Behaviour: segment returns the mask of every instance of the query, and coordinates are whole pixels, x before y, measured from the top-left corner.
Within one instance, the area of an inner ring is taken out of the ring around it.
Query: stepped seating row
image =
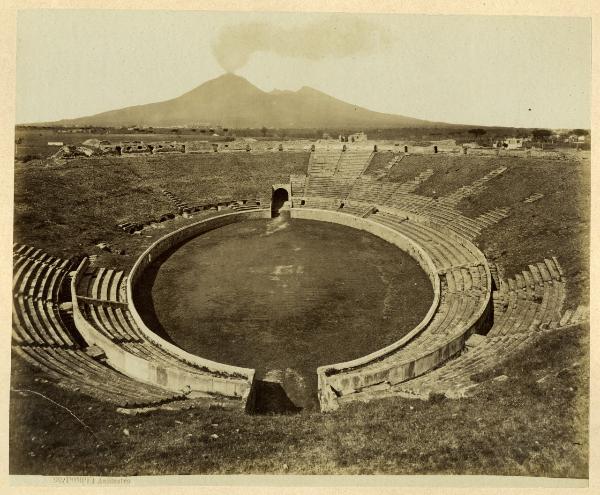
[[[291,196],[302,196],[304,195],[306,179],[306,175],[290,175],[291,191]]]
[[[54,303],[42,299],[26,297],[21,295],[17,295],[13,297],[13,306],[12,310],[13,320],[13,340],[16,344],[27,345],[32,345],[34,344],[48,346],[69,347],[74,347],[75,343],[64,327],[58,308]]]
[[[188,206],[181,209],[177,213],[169,212],[161,215],[157,218],[151,219],[144,222],[122,222],[117,224],[118,228],[129,234],[134,234],[141,231],[146,227],[175,219],[178,213],[180,215],[201,212],[218,211],[224,208],[229,208],[237,211],[241,210],[256,209],[260,209],[262,204],[268,204],[270,200],[258,199],[252,200],[232,200]]]
[[[462,198],[481,191],[485,187],[485,183],[505,171],[506,167],[496,169],[469,185],[461,188],[450,195],[439,199],[417,195],[412,193],[419,185],[433,175],[433,169],[425,170],[412,180],[401,184],[393,183],[370,176],[362,175],[352,182],[342,183],[331,177],[308,177],[305,186],[305,195],[313,197],[327,197],[360,201],[376,205],[381,205],[424,216],[438,225],[447,227],[466,239],[472,240],[479,236],[484,229],[507,217],[509,213],[509,208],[495,208],[478,216],[474,219],[465,216],[456,210],[455,206]],[[401,160],[397,155],[394,159]]]
[[[480,230],[482,230],[495,224],[508,217],[510,213],[510,208],[506,207],[497,207],[484,213],[475,218],[474,222],[475,222]]]
[[[136,332],[136,328],[130,324],[126,315],[127,313],[126,308],[117,307],[106,304],[100,304],[84,303],[80,302],[79,304],[83,314],[87,321],[97,330],[106,337],[117,343],[124,342],[143,342],[141,336]]]
[[[469,240],[475,239],[477,237],[481,234],[481,226],[474,220],[458,213],[454,211],[450,212],[441,208],[431,208],[426,211],[420,213],[425,215],[433,222],[440,226],[445,227],[455,232],[459,235]]]
[[[458,234],[467,239],[472,240],[479,236],[483,230],[509,216],[510,208],[504,207],[498,207],[491,210],[480,215],[474,219],[467,217],[441,204],[436,204],[420,212],[422,214],[427,215],[433,222],[446,227],[454,231]]]
[[[378,180],[368,176],[361,176],[354,182],[347,197],[348,202],[360,202],[371,205],[381,205],[421,216],[441,227],[445,227],[468,240],[472,240],[478,237],[484,229],[500,221],[508,216],[510,209],[505,207],[495,208],[473,219],[463,215],[452,207],[438,201],[433,198],[407,193],[398,192],[406,183],[399,186],[394,183]],[[310,178],[310,197],[334,198],[339,199],[344,197],[344,185],[337,182],[332,178]],[[329,205],[325,209],[331,209]]]
[[[364,217],[368,215],[373,209],[373,205],[367,203],[349,202],[345,202],[339,211],[343,213],[351,214],[358,217]]]
[[[60,288],[50,292],[55,295],[52,300],[47,300],[48,294],[43,284],[35,285],[37,292],[15,293],[13,302],[12,349],[27,362],[57,380],[59,384],[103,400],[131,407],[135,405],[155,405],[183,398],[180,394],[164,391],[159,388],[139,383],[128,378],[105,365],[101,360],[91,357],[80,344],[83,340],[74,327],[68,313],[63,312],[58,304],[58,295]],[[34,255],[38,264],[50,259],[51,267],[64,266],[63,271],[68,271],[69,263],[64,264],[64,260],[52,260],[37,249]],[[13,285],[18,286],[16,279],[23,276],[16,269],[13,275]],[[68,280],[63,276],[57,284],[59,287]],[[15,255],[15,263],[20,262],[23,256]],[[20,254],[26,254],[26,250],[14,248]]]
[[[439,201],[451,206],[455,206],[463,199],[467,197],[481,193],[485,188],[486,183],[490,180],[496,177],[506,171],[507,167],[502,166],[490,172],[481,178],[468,185],[463,186],[452,193],[439,199]]]
[[[328,374],[328,383],[333,389],[340,402],[354,400],[363,392],[375,394],[383,393],[395,384],[406,380],[406,376],[403,372],[397,375],[393,371],[403,369],[422,359],[418,375],[439,364],[440,359],[452,357],[453,353],[460,352],[461,339],[473,328],[474,323],[480,319],[488,303],[491,284],[482,254],[473,246],[468,247],[451,236],[444,235],[432,227],[404,218],[387,213],[378,212],[371,215],[369,219],[387,226],[399,232],[418,243],[429,254],[440,274],[440,301],[436,312],[426,327],[417,335],[390,354],[355,368],[348,368],[339,373],[333,372]]]
[[[200,365],[189,362],[148,340],[135,323],[127,307],[118,307],[109,303],[101,304],[93,304],[80,300],[79,305],[85,318],[94,329],[120,346],[123,350],[146,360],[169,367],[179,369],[191,373],[205,376],[213,374]]]
[[[509,208],[503,207],[495,208],[485,213],[474,219],[467,217],[463,215],[451,206],[438,200],[431,198],[408,193],[404,194],[399,194],[397,189],[396,192],[384,203],[399,209],[424,216],[433,222],[441,226],[444,226],[454,231],[458,234],[470,240],[474,239],[480,235],[482,230],[494,224],[507,217],[509,213]]]
[[[443,393],[449,397],[464,397],[478,385],[470,379],[473,374],[482,372],[492,368],[512,354],[530,344],[545,330],[561,327],[560,314],[565,294],[565,283],[562,278],[560,266],[555,259],[547,259],[531,266],[517,277],[500,283],[500,289],[494,292],[494,324],[486,337],[480,336],[477,343],[472,347],[468,346],[459,357],[450,361],[444,366],[425,375],[391,388],[389,393],[428,399],[430,393]]]
[[[413,213],[419,213],[428,206],[436,201],[432,198],[408,193],[402,194],[397,194],[396,190],[387,200],[383,202],[383,205],[395,208],[401,210]]]
[[[340,199],[344,199],[348,194],[352,185],[352,181],[330,177],[309,177],[305,189],[305,196],[312,197],[326,197]]]
[[[391,370],[395,369],[446,348],[452,342],[466,333],[468,322],[478,314],[487,297],[486,284],[475,289],[466,290],[462,292],[448,292],[443,278],[440,303],[438,309],[430,323],[417,337],[405,344],[402,348],[380,360],[368,364],[358,369],[347,372],[338,377],[330,377],[330,382],[338,397],[347,396],[345,400],[352,400],[359,397],[350,397],[357,393],[373,389],[377,395],[395,385]]]
[[[178,211],[182,211],[186,208],[188,208],[188,204],[182,200],[177,196],[171,192],[167,190],[163,189],[161,189],[162,194],[166,196],[174,205],[177,209]]]
[[[58,297],[58,292],[62,279],[72,267],[72,261],[53,257],[32,248],[24,247],[26,249],[16,248],[13,257],[13,294],[21,294],[30,297],[43,298],[47,300],[52,300]]]
[[[254,204],[247,203],[243,204],[237,204],[229,207],[235,211],[242,211],[255,210],[263,208],[264,207],[260,205],[262,204],[269,204],[269,201],[261,200]]]
[[[327,149],[323,150],[316,150],[310,154],[308,169],[308,175],[311,177],[330,177],[334,175],[339,160],[342,153],[342,150],[332,150]]]
[[[388,226],[396,230],[413,239],[423,246],[429,253],[438,271],[443,272],[447,271],[454,267],[458,267],[470,265],[477,265],[481,264],[481,260],[478,255],[435,228],[421,223],[409,220],[398,215],[394,215],[381,211],[370,215],[369,219]]]
[[[507,280],[506,282],[502,281],[498,291],[494,292],[495,324],[488,335],[492,336],[526,332],[537,330],[542,326],[554,328],[559,326],[561,317],[560,312],[565,296],[565,283],[562,278],[562,269],[557,259],[545,259],[544,262],[529,265],[529,269],[522,272]]]
[[[374,153],[369,150],[348,150],[342,153],[334,175],[340,179],[350,180],[354,180],[359,177],[368,166]]]
[[[590,308],[586,305],[580,304],[575,310],[567,309],[562,316],[559,322],[558,326],[561,327],[579,324],[589,321]]]
[[[491,369],[499,364],[512,354],[526,347],[539,337],[539,332],[528,332],[517,334],[488,337],[484,337],[478,345],[462,352],[460,356],[451,360],[438,369],[409,381],[390,387],[386,395],[398,395],[410,398],[428,399],[431,394],[443,394],[449,398],[459,398],[469,396],[478,385],[470,378],[475,374]]]
[[[340,206],[340,201],[336,199],[331,198],[315,197],[306,197],[299,200],[294,200],[294,208],[300,208],[304,207],[309,208],[329,210],[338,210]]]
[[[401,194],[410,193],[417,189],[418,186],[432,176],[434,172],[432,169],[427,169],[422,172],[416,177],[412,180],[401,184],[396,191],[396,192]]]
[[[66,275],[71,267],[71,262],[68,260],[63,260],[59,263],[55,264],[48,264],[42,261],[16,256],[13,260],[13,294],[21,294],[30,297],[43,298],[47,300],[52,300],[58,298],[58,292],[62,278]]]
[[[59,385],[122,407],[128,407],[157,406],[169,402],[185,399],[185,394],[166,391],[151,385],[132,380],[93,358],[80,349],[65,349],[46,347],[14,346],[15,352],[31,365],[43,371],[52,378],[59,381]]]
[[[425,216],[432,221],[441,226],[446,226],[462,233],[468,238],[475,238],[481,231],[479,224],[474,220],[464,216],[455,209],[436,200],[430,201],[421,201],[419,206],[415,205],[413,209],[415,213]],[[414,195],[411,197],[414,202]]]
[[[446,227],[452,230],[463,237],[470,240],[474,239],[480,235],[482,230],[487,227],[508,216],[508,209],[504,212],[499,208],[486,213],[475,219],[467,217],[461,214],[456,210],[441,203],[434,201],[427,206],[419,210],[419,214],[424,215],[433,222],[441,226]]]
[[[270,200],[266,200],[262,198],[257,198],[252,200],[230,200],[213,203],[194,205],[183,209],[183,213],[193,213],[207,211],[220,211],[226,208],[238,211],[242,210],[259,209],[261,208],[263,204],[269,204]]]
[[[377,179],[371,176],[363,175],[355,181],[347,197],[348,200],[362,201],[373,204],[381,204],[393,194],[398,187],[398,184],[393,182],[377,180]]]
[[[535,193],[531,195],[524,200],[525,203],[531,203],[537,201],[543,197],[544,197],[544,194],[540,193]]]
[[[29,258],[34,260],[43,261],[49,264],[56,264],[56,262],[60,262],[64,261],[63,259],[54,257],[42,250],[25,244],[17,243],[13,243],[13,255],[23,257]]]
[[[388,181],[382,181],[370,176],[362,175],[352,183],[349,192],[345,195],[349,184],[337,182],[335,178],[308,178],[307,191],[307,196],[342,199],[345,197],[349,200],[360,201],[376,205],[380,204],[386,206],[427,217],[431,221],[438,225],[447,227],[466,239],[472,240],[479,236],[484,229],[507,217],[509,213],[509,208],[495,208],[473,219],[465,216],[456,210],[452,204],[444,201],[411,193],[417,186],[433,174],[432,170],[428,169],[411,181],[399,185]],[[484,182],[490,179],[494,172],[487,175]]]
[[[485,281],[486,273],[484,265],[475,265],[477,266],[472,266],[456,268],[451,269],[444,273],[447,285],[447,290],[451,293],[475,290],[481,290],[482,287],[486,287]]]
[[[81,277],[78,282],[77,291],[78,295],[100,300],[121,302],[126,304],[127,300],[126,292],[127,276],[121,271],[103,268],[96,269],[88,266],[85,273]]]

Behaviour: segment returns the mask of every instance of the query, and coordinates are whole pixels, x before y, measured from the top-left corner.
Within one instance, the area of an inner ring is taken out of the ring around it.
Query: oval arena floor
[[[268,220],[254,220],[226,226],[196,237],[160,258],[145,272],[135,295],[137,307],[148,326],[187,351],[215,361],[257,369],[257,378],[267,385],[279,384],[294,406],[318,410],[316,367],[353,359],[386,346],[404,335],[420,322],[431,305],[433,292],[427,276],[410,256],[385,241],[367,233],[339,225],[305,220],[277,218]]]

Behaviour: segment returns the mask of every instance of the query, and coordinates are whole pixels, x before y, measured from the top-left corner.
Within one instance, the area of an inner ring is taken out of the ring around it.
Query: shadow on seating
[[[280,383],[260,380],[256,380],[254,384],[254,391],[255,397],[253,402],[254,406],[252,410],[247,411],[253,414],[292,414],[300,412],[302,408],[294,404],[287,395],[284,389]]]

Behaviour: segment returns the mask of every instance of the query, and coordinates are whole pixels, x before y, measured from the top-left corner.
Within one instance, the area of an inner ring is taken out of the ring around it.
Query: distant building
[[[149,145],[139,141],[134,141],[130,142],[123,142],[121,148],[121,154],[134,154],[147,153],[151,153],[152,149]]]
[[[48,144],[48,146],[63,146],[64,144],[63,142],[55,141],[50,141],[46,144]]]
[[[184,153],[186,152],[186,148],[185,143],[180,143],[175,141],[169,142],[163,141],[158,142],[153,142],[148,145],[152,148],[152,153],[163,153],[167,152]]]
[[[367,141],[367,135],[363,132],[357,132],[359,133],[350,134],[347,139],[351,142],[362,142]]]
[[[200,140],[198,141],[188,141],[184,143],[186,153],[200,153],[214,151],[211,145],[208,141],[204,140]]]
[[[510,137],[512,138],[507,138],[497,142],[493,146],[498,148],[513,149],[520,149],[524,147],[525,143],[529,139],[524,138]]]

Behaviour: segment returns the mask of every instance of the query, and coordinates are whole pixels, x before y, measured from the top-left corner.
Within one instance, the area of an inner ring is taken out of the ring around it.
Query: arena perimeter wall
[[[298,218],[336,223],[363,230],[379,237],[395,245],[413,257],[429,277],[434,290],[434,300],[427,314],[415,328],[396,342],[377,351],[351,361],[323,366],[317,368],[319,401],[322,412],[338,409],[337,395],[332,383],[343,378],[344,374],[350,372],[354,374],[363,367],[386,358],[399,350],[410,341],[416,338],[427,328],[439,307],[441,294],[441,284],[435,265],[424,247],[400,233],[386,226],[348,214],[322,210],[303,208],[290,210],[292,218]],[[459,336],[448,341],[444,345],[416,358],[396,364],[382,371],[366,373],[360,377],[359,387],[367,386],[393,379],[394,383],[405,381],[430,371],[464,348],[464,343],[471,334],[483,328],[490,319],[490,298],[489,293],[476,316],[466,323]],[[491,287],[491,275],[485,262],[488,286]]]
[[[182,368],[164,366],[133,355],[111,340],[98,332],[84,317],[78,303],[76,288],[80,278],[85,272],[88,260],[83,260],[71,280],[71,293],[73,304],[73,315],[76,326],[88,345],[97,345],[103,349],[111,366],[124,374],[142,382],[152,384],[174,392],[186,392],[192,397],[211,395],[239,399],[247,410],[252,408],[253,393],[251,394],[255,371],[251,369],[228,365],[205,359],[187,352],[161,338],[146,326],[139,314],[132,296],[135,285],[146,268],[155,260],[168,250],[191,238],[211,230],[230,224],[256,218],[270,218],[270,210],[255,210],[249,211],[228,213],[200,221],[181,228],[158,239],[140,256],[129,273],[127,284],[127,305],[131,315],[141,333],[150,341],[183,361],[206,370],[205,374],[189,372]]]

